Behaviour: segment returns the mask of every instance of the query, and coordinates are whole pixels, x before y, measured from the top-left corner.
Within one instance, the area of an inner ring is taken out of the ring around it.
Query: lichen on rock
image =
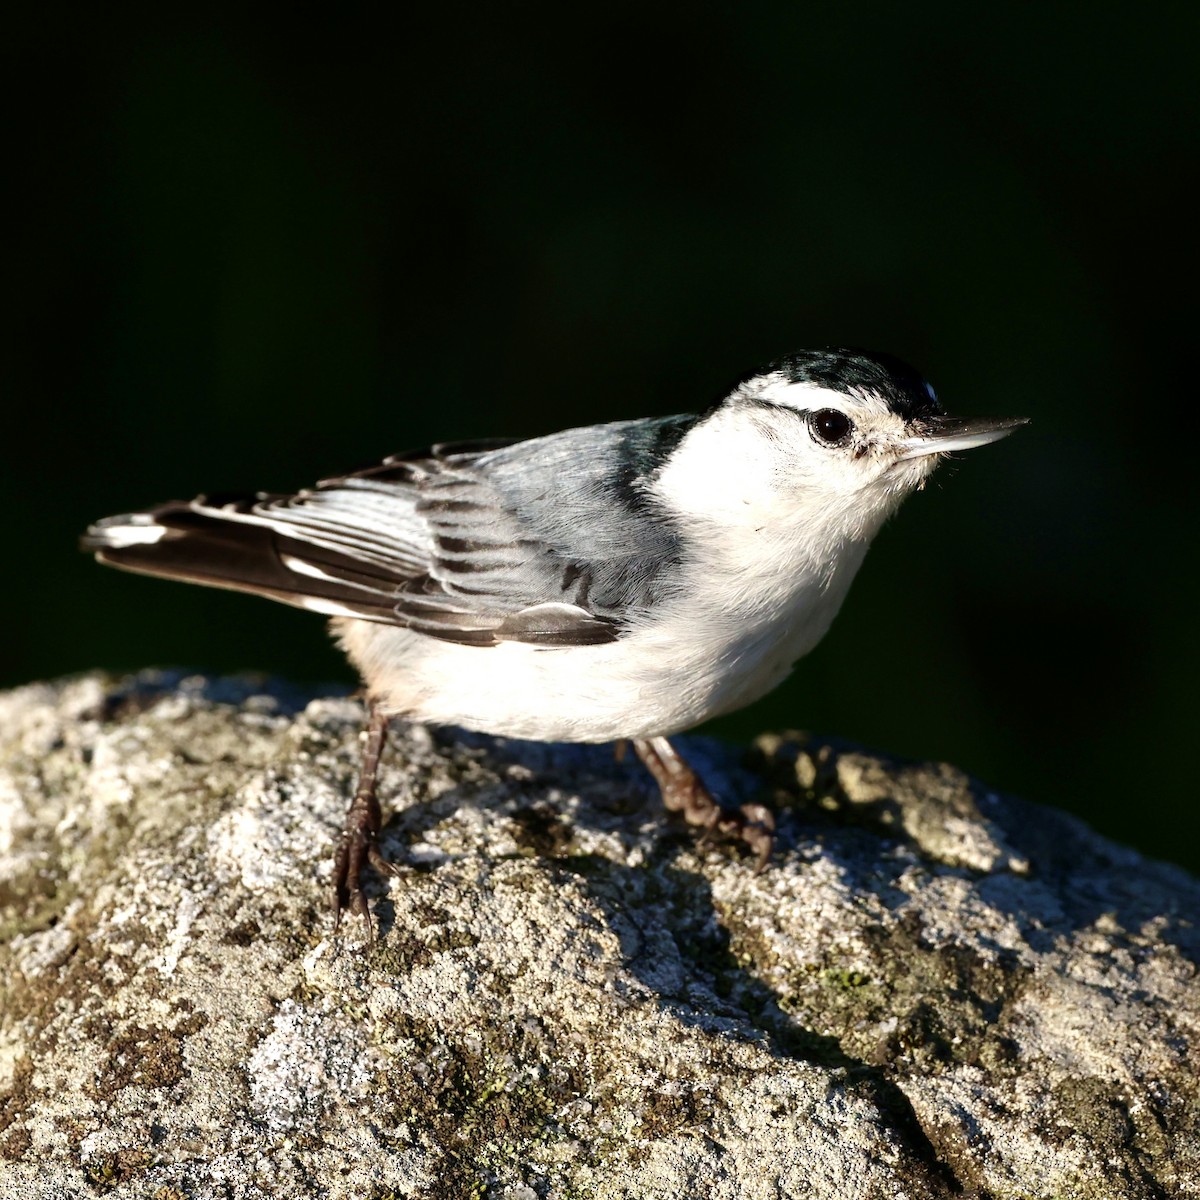
[[[769,799],[780,817],[778,853],[761,875],[736,846],[702,846],[661,811],[637,769],[600,748],[530,745],[398,724],[383,763],[384,849],[400,872],[372,889],[381,938],[368,947],[354,922],[334,937],[328,912],[331,849],[356,769],[362,705],[338,695],[309,696],[276,682],[149,673],[121,681],[92,675],[0,696],[0,1197],[364,1197],[730,1197],[1069,1197],[1073,1200],[1200,1196],[1200,883],[1106,841],[1064,814],[996,795],[943,764],[905,764],[802,734],[764,736],[749,755],[697,739],[686,750],[728,800]]]

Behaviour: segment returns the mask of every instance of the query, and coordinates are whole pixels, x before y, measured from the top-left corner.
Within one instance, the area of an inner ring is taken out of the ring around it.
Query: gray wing
[[[329,480],[299,494],[201,498],[98,522],[83,539],[101,561],[126,569],[247,591],[324,613],[402,625],[444,640],[482,647],[513,640],[549,647],[614,641],[631,615],[655,602],[679,553],[675,531],[641,485],[694,419],[668,418],[578,429],[524,442],[443,444],[421,453],[390,457],[374,467]]]

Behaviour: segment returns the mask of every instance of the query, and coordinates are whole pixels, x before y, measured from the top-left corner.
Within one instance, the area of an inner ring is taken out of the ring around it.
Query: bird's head
[[[993,442],[1025,423],[1025,419],[964,419],[945,416],[932,386],[914,369],[887,354],[837,348],[800,352],[742,380],[727,397],[705,414],[680,442],[657,482],[661,493],[675,510],[731,529],[804,533],[814,538],[869,539],[908,493],[921,485],[945,454]]]

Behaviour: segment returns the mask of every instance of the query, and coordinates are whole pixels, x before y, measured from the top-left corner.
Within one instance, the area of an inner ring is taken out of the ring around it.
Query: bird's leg
[[[633,749],[659,785],[664,805],[669,811],[681,813],[688,823],[703,828],[706,834],[715,832],[738,837],[757,854],[756,872],[762,870],[769,858],[773,847],[775,825],[772,813],[760,804],[745,804],[736,810],[723,808],[705,787],[696,774],[664,736],[645,739],[632,739]]]
[[[395,874],[395,869],[383,856],[378,847],[382,818],[377,792],[378,769],[388,730],[388,718],[376,702],[368,701],[369,714],[359,778],[355,794],[347,810],[334,861],[332,906],[335,932],[339,926],[342,913],[348,909],[364,919],[368,941],[374,940],[374,929],[365,895],[361,886],[361,874],[368,864],[381,874]]]

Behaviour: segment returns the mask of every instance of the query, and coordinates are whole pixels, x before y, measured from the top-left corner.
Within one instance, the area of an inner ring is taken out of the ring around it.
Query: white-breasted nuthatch
[[[389,870],[376,845],[381,822],[375,779],[389,718],[396,716],[518,738],[588,742],[630,739],[672,808],[694,824],[739,835],[765,860],[772,846],[773,818],[761,805],[721,808],[667,741],[668,736],[748,704],[778,685],[827,631],[875,533],[908,493],[921,485],[944,454],[999,440],[1025,420],[963,420],[943,416],[934,391],[916,371],[890,356],[855,349],[798,352],[747,378],[704,413],[583,427],[529,440],[442,444],[317,484],[301,493],[199,498],[101,520],[82,539],[98,560],[124,569],[258,594],[331,616],[334,633],[365,681],[371,711],[361,777],[339,845],[334,872],[334,921],[347,907],[371,923],[360,879],[366,865]]]

